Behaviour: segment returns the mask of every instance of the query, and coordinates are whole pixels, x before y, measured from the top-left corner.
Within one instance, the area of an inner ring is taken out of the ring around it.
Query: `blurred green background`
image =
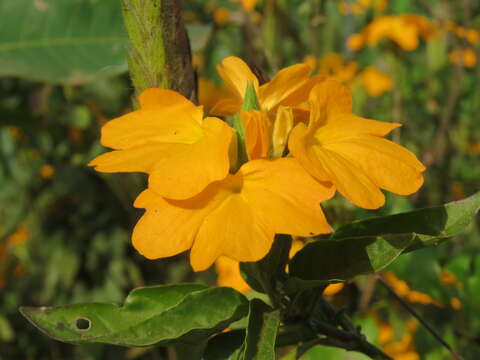
[[[62,305],[81,302],[121,302],[134,286],[185,281],[200,281],[215,285],[215,270],[193,274],[184,255],[152,262],[136,254],[130,243],[130,232],[141,213],[131,203],[146,182],[142,175],[111,175],[97,173],[85,165],[104,150],[99,144],[99,129],[106,121],[130,110],[133,91],[127,72],[126,56],[127,40],[122,24],[121,0],[4,0],[0,6],[0,359],[169,359],[169,349],[131,349],[100,345],[73,346],[53,341],[37,331],[17,312],[20,305]],[[334,226],[358,219],[461,199],[480,189],[480,61],[480,3],[475,0],[452,1],[448,0],[263,0],[184,0],[184,16],[192,44],[193,60],[199,79],[199,99],[208,109],[223,92],[215,67],[225,56],[238,55],[268,76],[288,65],[304,61],[314,67],[316,72],[337,78],[352,88],[356,114],[377,120],[401,122],[404,126],[392,138],[416,153],[428,168],[424,187],[413,197],[388,196],[387,205],[378,211],[361,211],[338,197],[324,205],[329,221]],[[480,240],[478,219],[467,234],[439,247],[404,255],[388,268],[389,283],[467,359],[480,358]],[[335,304],[350,311],[372,342],[380,345],[396,359],[450,359],[451,355],[370,277],[363,277],[347,285],[331,299]],[[317,346],[302,358],[307,359],[359,359],[363,357]],[[291,358],[290,349],[282,349],[278,357]],[[406,50],[405,42],[416,38],[418,43]]]

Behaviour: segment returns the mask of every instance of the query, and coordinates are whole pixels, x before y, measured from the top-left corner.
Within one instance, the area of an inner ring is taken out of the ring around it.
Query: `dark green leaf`
[[[248,303],[244,296],[230,288],[222,287],[209,288],[198,284],[181,284],[179,285],[165,285],[141,288],[132,291],[122,307],[112,304],[97,303],[73,305],[62,307],[21,308],[21,313],[43,332],[57,340],[74,343],[91,342],[98,342],[129,346],[144,346],[156,344],[161,345],[177,342],[197,342],[223,329],[232,322],[246,315]]]
[[[244,344],[245,350],[240,359],[245,360],[275,360],[275,343],[278,329],[280,322],[280,311],[272,309],[262,301],[258,299],[253,299],[250,304],[249,320]]]
[[[480,207],[480,192],[464,200],[453,202],[437,207],[427,208],[405,213],[355,222],[341,227],[331,236],[330,240],[320,240],[309,244],[297,253],[290,263],[290,274],[304,280],[315,280],[348,279],[360,274],[375,272],[380,270],[389,264],[398,256],[404,252],[439,244],[443,240],[459,233],[466,228]]]
[[[412,241],[414,236],[408,235],[389,235],[374,237],[352,238],[344,240],[335,241],[329,240],[323,240],[307,244],[304,248],[295,255],[290,264],[290,274],[295,277],[305,280],[329,280],[334,279],[345,280],[353,277],[357,275],[379,271],[392,262],[395,258],[401,254],[404,250]]]
[[[77,1],[67,0],[45,1],[16,0],[0,2],[0,14],[2,14],[2,31],[0,31],[0,76],[15,76],[47,82],[74,84],[84,83],[125,72],[127,68],[125,51],[126,39],[122,21],[120,1]]]
[[[204,355],[204,360],[218,360],[235,359],[235,353],[241,348],[244,341],[245,335],[245,330],[234,330],[223,333],[218,334],[209,340]]]
[[[291,235],[276,235],[274,242],[270,251],[263,259],[257,262],[248,262],[240,263],[240,268],[247,282],[254,290],[264,293],[269,290],[264,288],[266,285],[272,289],[275,288],[275,281],[285,277],[285,268],[289,258],[289,253],[291,246]]]

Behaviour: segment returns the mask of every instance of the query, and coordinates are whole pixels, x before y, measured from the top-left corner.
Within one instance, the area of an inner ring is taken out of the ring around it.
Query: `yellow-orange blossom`
[[[133,243],[136,249],[146,257],[152,259],[171,256],[190,249],[190,261],[195,270],[204,270],[222,255],[238,261],[257,261],[268,253],[276,233],[306,236],[331,232],[319,203],[332,197],[336,189],[356,204],[365,208],[378,208],[385,200],[380,188],[399,194],[408,194],[416,191],[421,184],[423,167],[411,152],[381,137],[400,125],[359,118],[351,113],[351,97],[347,88],[335,81],[310,76],[310,68],[306,65],[295,65],[280,71],[271,81],[261,86],[246,64],[236,57],[224,59],[219,69],[229,88],[237,94],[235,98],[226,99],[215,106],[213,113],[228,114],[239,111],[249,82],[254,86],[261,109],[240,113],[244,129],[248,161],[233,172],[229,154],[237,138],[232,128],[218,118],[203,118],[203,110],[179,94],[169,90],[149,89],[140,96],[141,109],[108,122],[102,130],[102,143],[115,151],[101,155],[90,163],[99,171],[110,172],[139,171],[149,173],[149,188],[140,194],[133,205],[147,210],[133,231]],[[293,157],[281,158],[289,136],[288,147]]]

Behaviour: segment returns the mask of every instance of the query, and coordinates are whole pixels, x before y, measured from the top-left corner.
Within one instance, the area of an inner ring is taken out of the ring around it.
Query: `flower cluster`
[[[350,49],[354,50],[358,50],[367,45],[371,46],[376,45],[383,39],[388,39],[395,43],[402,49],[406,51],[411,51],[416,49],[419,44],[419,38],[429,39],[437,33],[437,28],[425,17],[419,15],[409,14],[403,14],[401,15],[390,15],[380,16],[376,18],[370,23],[359,33],[351,35],[347,44]]]
[[[228,57],[217,68],[231,94],[213,106],[210,114],[227,117],[231,125],[217,117],[205,116],[204,110],[173,90],[149,89],[139,96],[139,109],[108,122],[102,129],[101,143],[115,150],[99,156],[89,164],[104,172],[143,172],[148,174],[148,188],[139,195],[133,206],[147,210],[135,227],[132,238],[134,247],[146,257],[152,259],[172,256],[190,249],[190,262],[195,271],[207,269],[222,255],[238,261],[259,261],[270,250],[275,234],[288,234],[304,237],[327,233],[331,230],[319,204],[331,198],[337,191],[359,207],[374,209],[383,206],[385,199],[381,189],[403,195],[414,193],[423,183],[423,166],[412,153],[383,137],[401,124],[366,119],[352,114],[352,100],[348,88],[338,82],[319,75],[312,76],[310,67],[305,64],[293,65],[278,72],[272,80],[262,85],[247,65],[240,58]]]

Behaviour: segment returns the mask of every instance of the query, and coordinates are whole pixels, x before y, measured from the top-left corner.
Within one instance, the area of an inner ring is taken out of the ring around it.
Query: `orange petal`
[[[350,90],[344,85],[337,81],[328,79],[321,82],[314,86],[310,93],[309,100],[316,105],[311,105],[311,111],[315,106],[329,116],[333,114],[344,113],[352,113],[352,98]]]
[[[308,83],[311,70],[310,66],[303,64],[296,64],[280,70],[271,81],[261,86],[259,92],[259,98],[262,108],[268,111],[274,109],[280,104],[291,105],[283,103],[287,98],[290,102],[299,103],[306,100],[308,97],[308,92],[311,88]],[[298,101],[293,101],[293,97],[299,97]]]
[[[245,135],[245,140],[248,157],[250,160],[269,156],[268,155],[271,139],[272,127],[270,121],[264,113],[260,111],[250,110],[252,111],[241,111],[241,119],[244,127]]]
[[[258,93],[258,80],[249,67],[245,62],[240,59],[236,57],[231,56],[224,59],[217,67],[218,72],[224,81],[227,88],[235,93],[239,99],[243,99],[245,94],[248,83],[251,82],[254,86]]]
[[[212,115],[221,116],[232,115],[236,113],[241,109],[242,103],[241,99],[239,98],[227,98],[229,99],[225,99],[221,100],[214,105],[210,111],[211,116]]]
[[[192,245],[194,238],[203,219],[205,212],[200,208],[194,208],[192,204],[201,203],[198,199],[191,200],[191,208],[175,206],[151,190],[144,190],[136,200],[134,206],[142,208],[146,207],[147,211],[135,226],[132,237],[132,241],[136,250],[148,259],[154,259],[172,256],[188,250]]]
[[[212,182],[223,179],[229,172],[229,149],[233,133],[232,129],[224,122],[216,118],[205,118],[203,125],[204,136],[194,144],[163,144],[162,151],[156,154],[156,163],[150,174],[149,185],[154,191],[163,196],[172,199],[186,199],[197,194]]]
[[[218,275],[217,280],[217,286],[226,286],[231,287],[240,292],[244,293],[250,290],[250,286],[244,280],[241,275],[239,267],[239,262],[225,256],[220,256],[217,260],[215,264],[216,271]]]
[[[325,145],[326,148],[339,154],[358,165],[369,177],[376,184],[381,188],[400,195],[408,195],[417,191],[423,183],[423,177],[421,173],[425,168],[418,160],[414,154],[401,146],[385,139],[367,135],[348,140],[344,142],[339,142]]]
[[[192,111],[185,111],[175,106],[170,107],[160,107],[141,109],[112,120],[106,123],[102,128],[101,142],[104,146],[116,149],[127,149],[143,145],[150,142],[162,142],[195,143],[202,134],[201,129],[202,111],[201,107],[197,107]]]
[[[221,255],[225,255],[239,261],[258,261],[266,255],[270,248],[273,241],[274,233],[265,221],[255,213],[249,205],[240,194],[233,194],[226,199],[217,209],[206,217],[197,235],[190,254],[191,265],[195,271],[201,271],[206,269],[211,266],[216,259]]]
[[[281,158],[273,160],[257,160],[246,163],[240,170],[244,175],[244,188],[242,192],[248,203],[270,223],[276,233],[289,234],[300,236],[308,236],[332,232],[320,207],[320,202],[331,198],[335,192],[335,188],[321,185],[310,176],[294,158]]]
[[[378,136],[384,136],[388,134],[393,130],[401,126],[399,123],[383,122],[364,118],[351,114],[346,113],[328,117],[321,126],[317,128],[314,135],[316,140],[324,144],[354,137],[363,134]]]
[[[305,124],[298,124],[292,131],[290,135],[289,146],[290,151],[305,169],[320,182],[332,182],[339,191],[343,195],[358,206],[369,209],[374,209],[383,205],[385,200],[384,196],[377,186],[364,172],[355,162],[349,160],[342,156],[319,145],[311,145],[311,141]]]
[[[139,95],[139,103],[141,108],[164,107],[170,107],[174,106],[180,111],[190,112],[194,112],[198,107],[196,106],[189,100],[179,93],[175,91],[166,89],[155,88],[151,88],[146,90]]]
[[[159,143],[149,143],[142,146],[131,149],[112,151],[103,154],[90,161],[89,166],[95,166],[96,171],[109,173],[118,172],[143,172],[148,173],[151,171],[158,160],[157,155],[162,153],[166,145]]]

